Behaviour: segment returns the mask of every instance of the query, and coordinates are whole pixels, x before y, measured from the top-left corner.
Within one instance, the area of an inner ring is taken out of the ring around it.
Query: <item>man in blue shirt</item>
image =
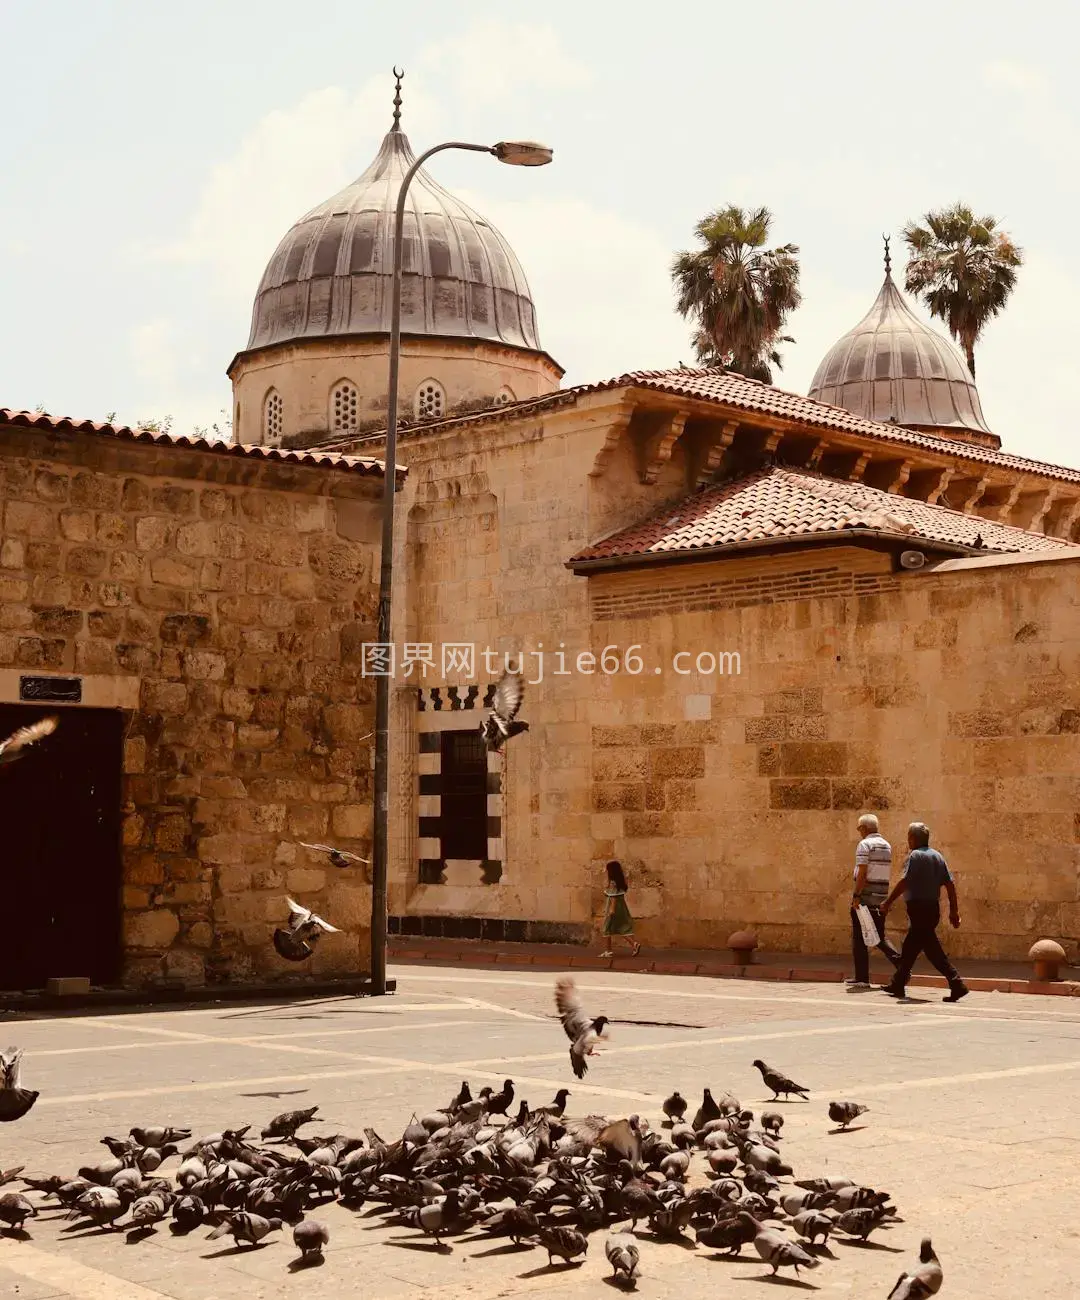
[[[940,918],[940,892],[943,886],[949,898],[951,924],[955,929],[961,925],[955,885],[944,856],[929,847],[930,831],[924,823],[914,822],[908,828],[908,854],[901,878],[881,908],[882,920],[900,894],[904,893],[909,921],[909,929],[902,946],[899,965],[892,980],[881,988],[894,997],[903,998],[915,962],[921,952],[948,981],[950,993],[943,1000],[948,1003],[956,1003],[970,992],[945,953],[936,933]]]

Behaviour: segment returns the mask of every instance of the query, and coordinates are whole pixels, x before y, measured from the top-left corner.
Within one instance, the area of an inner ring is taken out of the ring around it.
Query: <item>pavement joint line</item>
[[[581,992],[613,992],[645,996],[714,1001],[821,1006],[851,1007],[860,1005],[858,998],[851,994],[841,998],[822,998],[814,996],[812,992],[802,995],[788,993],[769,995],[733,994],[645,988],[612,984],[596,984],[580,979],[580,971],[569,971]],[[457,983],[537,988],[553,988],[553,982],[496,976],[486,979],[483,974],[473,977],[448,973],[444,975],[403,975],[399,978],[426,982]],[[1032,1008],[1030,1012],[1025,1008],[986,1007],[978,1004],[966,1008],[971,1011],[1007,1013],[1001,1017],[1023,1021],[1035,1016],[1052,1017],[1049,1023],[1080,1023],[1080,1016],[1070,1008],[1064,1008],[1059,1012],[1044,1007]],[[938,989],[912,986],[919,993],[935,994]],[[975,994],[973,996],[990,997],[994,994]],[[827,987],[834,988],[834,982],[830,981]]]
[[[494,1011],[514,1017],[527,1020],[548,1023],[553,1017],[533,1014],[474,998],[455,997],[455,1000],[477,1009]]]
[[[704,1038],[687,1037],[681,1040],[627,1045],[620,1047],[606,1047],[601,1055],[621,1055],[669,1051],[673,1049],[688,1050],[701,1047],[722,1046],[739,1043],[775,1041],[922,1026],[933,1027],[947,1023],[944,1016],[932,1021],[896,1020],[864,1024],[837,1026],[823,1026],[810,1029]],[[503,1061],[508,1064],[563,1060],[565,1053],[555,1052],[504,1058],[482,1058],[471,1061],[460,1061],[453,1064],[463,1068],[478,1068]],[[971,1017],[955,1017],[959,1021],[970,1021]]]
[[[172,1300],[168,1295],[23,1242],[16,1243],[6,1239],[0,1239],[0,1264],[21,1277],[47,1285],[51,1285],[81,1300]]]
[[[301,1010],[314,1005],[324,1006],[370,1000],[351,995],[344,995],[331,999],[321,998],[314,1002],[299,1002],[292,1000],[271,1001],[239,1009],[233,1004],[220,1003],[209,1007],[185,1007],[175,1008],[151,1004],[134,1008],[126,1013],[103,1011],[101,1015],[70,1017],[59,1003],[56,1011],[46,1015],[32,1015],[13,1012],[11,1022],[22,1025],[53,1024],[59,1019],[76,1018],[83,1023],[93,1023],[103,1019],[130,1019],[140,1016],[166,1016],[170,1019],[213,1016],[225,1020],[239,1019],[263,1013],[277,1013]],[[446,994],[440,1002],[412,1003],[408,1001],[410,994],[388,995],[388,1000],[400,1009],[394,1010],[365,1010],[362,1014],[388,1018],[400,1016],[403,1011],[421,1011],[456,1010],[454,995]],[[441,995],[427,993],[428,998]]]
[[[605,1048],[606,1054],[619,1055],[654,1052],[693,1047],[723,1046],[734,1043],[771,1041],[877,1031],[901,1027],[936,1027],[959,1021],[970,1022],[972,1018],[963,1016],[865,1022],[856,1024],[819,1026],[807,1029],[704,1038],[689,1038]],[[201,1035],[159,1027],[143,1026],[137,1028],[149,1035],[159,1035],[190,1042],[245,1046],[263,1050],[314,1056],[325,1056],[410,1068],[418,1063],[401,1058],[336,1051],[332,1049],[308,1047],[277,1041],[288,1036],[221,1036]],[[563,1060],[562,1051],[506,1057],[486,1057],[453,1063],[462,1068],[478,1069],[486,1066]],[[459,1025],[473,1025],[474,1021],[462,1021]],[[440,1027],[450,1027],[450,1022],[441,1022]]]
[[[46,1097],[39,1100],[38,1105],[124,1100],[191,1092],[225,1091],[233,1087],[262,1086],[279,1082],[358,1077],[400,1073],[433,1073],[461,1077],[462,1071],[485,1074],[493,1078],[505,1078],[509,1067],[522,1063],[563,1060],[563,1053],[438,1063],[391,1057],[334,1052],[330,1049],[306,1049],[272,1045],[269,1049],[311,1055],[326,1055],[368,1063],[352,1070],[195,1082],[144,1089],[129,1089],[107,1092]],[[620,1049],[608,1049],[608,1054],[666,1050],[734,1043],[777,1040],[848,1033],[877,1028],[888,1029],[918,1022],[895,1021],[876,1025],[836,1026],[761,1035],[742,1035],[713,1039],[686,1039],[656,1044],[639,1044]],[[252,1044],[240,1039],[204,1037],[198,1041],[261,1047],[263,1043]],[[531,1080],[555,1090],[565,1082],[530,1075]],[[577,1090],[609,1096],[617,1094],[608,1089],[579,1084]],[[160,1030],[166,1034],[183,1032]],[[184,1041],[190,1041],[191,1036],[183,1035]]]
[[[186,1035],[163,1042],[149,1042],[142,1040],[136,1042],[42,1050],[33,1052],[34,1058],[97,1053],[104,1053],[130,1049],[173,1048],[182,1047],[192,1042],[234,1042],[240,1045],[251,1045],[277,1039],[290,1042],[293,1038],[338,1037],[359,1034],[384,1033],[406,1029],[415,1030],[479,1025],[486,1022],[474,1020],[420,1022],[402,1025],[316,1031],[305,1031],[298,1034],[230,1036],[212,1037],[197,1035]],[[149,1034],[164,1034],[170,1031],[149,1027],[133,1027],[138,1032]],[[106,1023],[102,1027],[119,1029],[125,1026]],[[350,1059],[355,1059],[355,1054],[349,1053]]]

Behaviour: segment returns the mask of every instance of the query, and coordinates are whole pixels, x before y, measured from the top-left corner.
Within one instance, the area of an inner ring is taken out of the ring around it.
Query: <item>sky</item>
[[[226,366],[246,344],[255,289],[276,244],[295,220],[364,170],[390,124],[393,64],[405,68],[403,124],[417,152],[440,140],[542,139],[556,151],[550,168],[503,168],[479,154],[442,154],[431,172],[501,229],[522,261],[536,302],[541,341],[575,383],[693,361],[688,325],[674,313],[669,264],[705,213],[730,203],[768,206],[776,216],[771,240],[800,246],[804,303],[791,320],[778,386],[805,393],[824,351],[865,313],[881,285],[883,232],[893,234],[894,266],[903,268],[903,224],[959,199],[996,216],[1025,250],[1026,263],[1007,311],[989,326],[975,356],[985,416],[1011,452],[1078,466],[1074,416],[1080,248],[1075,229],[1080,152],[1075,9],[1058,2],[823,0],[763,0],[749,8],[692,0],[550,1],[529,7],[483,0],[291,4],[280,0],[0,0],[5,89],[0,115],[0,406],[132,423],[171,416],[176,432],[220,424],[231,405]]]

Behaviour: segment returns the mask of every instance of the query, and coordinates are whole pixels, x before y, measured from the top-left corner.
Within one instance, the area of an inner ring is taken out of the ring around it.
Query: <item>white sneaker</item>
[[[871,983],[858,981],[852,979],[845,981],[848,987],[848,991],[869,991],[872,987]]]

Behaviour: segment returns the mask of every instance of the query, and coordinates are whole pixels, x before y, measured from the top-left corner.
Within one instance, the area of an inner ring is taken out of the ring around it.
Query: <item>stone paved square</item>
[[[586,1007],[613,1018],[612,1039],[582,1082],[574,1080],[552,1002],[553,974],[424,967],[397,968],[398,994],[384,999],[335,999],[9,1020],[3,1037],[25,1048],[24,1083],[43,1094],[27,1118],[0,1130],[0,1168],[25,1164],[31,1174],[68,1173],[107,1154],[98,1139],[143,1123],[177,1124],[204,1134],[248,1122],[257,1128],[282,1109],[319,1104],[322,1122],[305,1131],[327,1133],[373,1127],[385,1138],[398,1137],[411,1116],[446,1104],[464,1077],[477,1089],[510,1076],[533,1107],[548,1102],[561,1085],[572,1088],[568,1114],[644,1115],[658,1125],[661,1100],[676,1086],[696,1106],[703,1086],[731,1090],[758,1114],[769,1097],[750,1061],[759,1056],[810,1087],[811,1100],[785,1104],[784,1153],[799,1177],[838,1173],[892,1193],[900,1219],[861,1247],[839,1239],[814,1271],[773,1281],[752,1248],[729,1260],[702,1246],[660,1243],[640,1225],[641,1295],[690,1299],[754,1294],[745,1284],[812,1290],[829,1297],[885,1297],[901,1270],[915,1260],[920,1236],[931,1235],[944,1265],[948,1300],[1009,1300],[1047,1288],[1053,1296],[1080,1297],[1080,1233],[1074,1212],[1080,1187],[1080,1123],[1074,1101],[1080,1074],[1080,1010],[1071,1000],[978,994],[951,1008],[929,989],[901,1006],[877,994],[847,994],[836,985],[748,985],[708,979],[593,972],[577,976]],[[207,1240],[206,1228],[177,1239],[165,1228],[130,1246],[121,1232],[70,1232],[58,1211],[44,1208],[24,1239],[0,1237],[0,1296],[29,1300],[248,1300],[298,1294],[491,1298],[533,1292],[556,1298],[608,1295],[602,1233],[594,1234],[583,1266],[549,1268],[542,1250],[513,1250],[474,1231],[440,1251],[413,1231],[334,1204],[316,1212],[332,1232],[325,1263],[316,1273],[288,1271],[296,1253],[288,1229],[254,1252]],[[854,1099],[872,1107],[861,1127],[835,1134],[825,1111],[831,1099]]]

